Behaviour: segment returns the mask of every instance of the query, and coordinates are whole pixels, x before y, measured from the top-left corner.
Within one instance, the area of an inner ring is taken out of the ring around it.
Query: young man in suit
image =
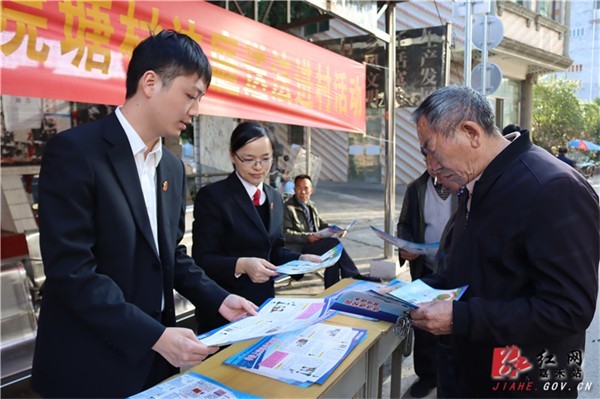
[[[285,202],[284,219],[283,225],[286,244],[288,248],[301,253],[323,254],[333,248],[340,243],[340,239],[332,237],[323,238],[315,233],[330,225],[320,218],[315,204],[310,199],[313,192],[312,179],[307,175],[297,175],[294,180],[294,196]],[[361,275],[353,260],[344,249],[340,258],[336,264],[325,269],[324,276],[324,287],[328,288],[340,280],[340,273],[343,278],[350,277],[363,280],[381,282],[382,279]],[[347,232],[343,232],[340,237],[344,236]]]
[[[182,162],[161,145],[161,137],[176,137],[199,113],[199,104],[210,83],[211,67],[200,46],[188,36],[171,31],[163,31],[144,40],[134,49],[127,73],[125,103],[112,114],[99,121],[82,125],[59,134],[48,143],[44,153],[40,176],[40,241],[46,276],[33,364],[32,386],[42,397],[125,397],[150,387],[177,372],[177,368],[196,365],[218,349],[200,344],[192,330],[175,327],[174,288],[208,315],[219,313],[229,321],[255,312],[256,306],[239,296],[231,295],[209,279],[187,254],[181,242],[185,221],[185,174]]]

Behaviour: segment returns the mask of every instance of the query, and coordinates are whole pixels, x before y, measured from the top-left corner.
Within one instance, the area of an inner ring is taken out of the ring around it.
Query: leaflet
[[[232,389],[214,380],[196,373],[190,372],[166,381],[135,395],[128,398],[131,399],[182,399],[191,397],[201,399],[212,399],[216,398],[223,399],[257,399],[260,397]]]
[[[208,346],[219,345],[226,345],[245,340],[298,330],[310,325],[324,320],[334,315],[335,311],[329,311],[329,300],[321,298],[317,299],[307,298],[270,298],[260,308],[257,315],[244,318],[198,336],[199,341]]]
[[[347,291],[338,296],[332,304],[331,308],[337,310],[386,321],[394,323],[403,313],[418,308],[418,303],[428,302],[434,300],[443,300],[450,301],[459,299],[468,287],[467,285],[458,288],[445,290],[435,289],[429,286],[420,280],[416,280],[411,283],[399,286],[389,286],[376,290],[362,291]]]
[[[422,255],[426,255],[435,256],[438,250],[439,246],[439,242],[422,244],[408,241],[402,239],[391,235],[382,230],[375,227],[371,225],[371,228],[378,237],[391,244],[397,246],[397,247],[413,254]]]
[[[277,267],[277,271],[281,274],[290,275],[304,274],[314,272],[331,266],[337,263],[341,256],[343,249],[343,244],[340,243],[333,248],[321,255],[321,263],[317,263],[308,261],[297,260],[291,261]]]
[[[316,233],[319,237],[323,238],[327,238],[332,237],[337,238],[343,233],[351,228],[356,222],[356,220],[353,220],[346,228],[342,228],[336,225],[331,225],[326,228],[321,230]]]
[[[366,337],[366,330],[342,326],[319,323],[307,327],[303,330],[265,338],[225,361],[226,364],[287,383],[303,387],[316,383],[322,384],[352,350],[357,345]]]

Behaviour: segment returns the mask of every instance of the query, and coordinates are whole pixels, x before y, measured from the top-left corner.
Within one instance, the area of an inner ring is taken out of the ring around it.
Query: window
[[[304,126],[290,125],[289,136],[289,141],[287,141],[291,144],[296,144],[302,146],[304,145]]]
[[[570,72],[582,72],[583,70],[583,65],[581,64],[574,64],[570,66],[568,70]]]

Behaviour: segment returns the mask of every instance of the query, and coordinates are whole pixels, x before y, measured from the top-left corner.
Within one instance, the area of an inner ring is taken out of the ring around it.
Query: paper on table
[[[334,315],[335,311],[329,311],[329,300],[306,298],[271,298],[260,307],[257,315],[244,318],[198,336],[199,340],[206,346],[219,345],[227,345],[235,342],[297,330],[326,319]]]
[[[345,326],[331,325],[320,323],[292,333],[281,334],[263,339],[234,356],[228,359],[223,363],[288,383],[304,387],[314,383],[322,384],[354,347],[366,337],[366,330],[357,329]]]
[[[190,372],[166,381],[135,395],[128,398],[131,399],[180,399],[193,397],[199,399],[211,399],[215,398],[224,399],[258,399],[259,397],[232,389],[214,380],[196,373]]]
[[[422,244],[408,241],[402,239],[391,235],[382,230],[375,227],[371,225],[371,228],[378,237],[391,244],[397,246],[397,247],[413,254],[422,255],[428,255],[435,256],[439,247],[439,242]]]
[[[332,266],[340,259],[343,249],[343,244],[340,243],[322,255],[320,256],[322,261],[321,263],[310,262],[308,261],[297,260],[286,263],[277,267],[277,270],[280,274],[293,275],[308,273]]]

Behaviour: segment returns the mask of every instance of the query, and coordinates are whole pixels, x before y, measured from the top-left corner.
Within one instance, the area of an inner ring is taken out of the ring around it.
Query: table
[[[302,388],[222,364],[227,359],[255,343],[258,339],[237,343],[221,351],[189,370],[201,374],[218,381],[234,389],[265,398],[342,398],[363,397],[370,398],[381,397],[381,366],[391,356],[392,363],[391,386],[391,398],[400,398],[400,378],[405,341],[391,332],[393,324],[383,321],[372,321],[344,315],[337,315],[325,321],[327,323],[353,327],[367,330],[367,336],[344,360],[322,385],[314,384],[307,388]],[[350,279],[344,279],[317,296],[322,297],[334,293],[355,281]]]

